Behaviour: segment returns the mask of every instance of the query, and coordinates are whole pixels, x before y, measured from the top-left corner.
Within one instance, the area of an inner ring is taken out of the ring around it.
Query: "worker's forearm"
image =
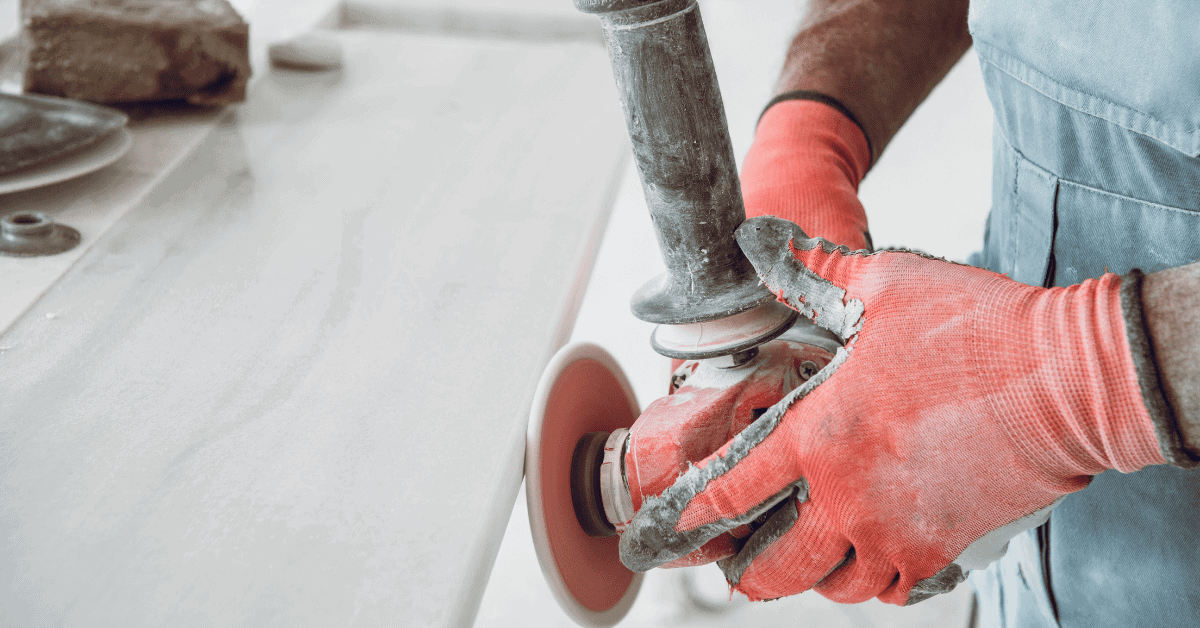
[[[1200,455],[1200,262],[1147,275],[1142,286],[1143,312],[1151,341],[1160,382],[1179,427],[1185,448],[1195,455]]]
[[[908,117],[972,44],[967,28],[967,0],[811,0],[808,14],[790,47],[776,91],[776,95],[796,90],[812,90],[832,96],[844,104],[859,120],[872,144],[874,161]]]

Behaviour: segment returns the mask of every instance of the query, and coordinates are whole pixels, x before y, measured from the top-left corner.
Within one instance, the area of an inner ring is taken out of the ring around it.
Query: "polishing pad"
[[[575,621],[586,626],[611,626],[625,616],[636,596],[644,575],[629,571],[619,560],[618,536],[594,537],[585,532],[577,518],[572,499],[571,469],[577,442],[590,432],[610,432],[631,426],[640,413],[634,393],[618,364],[605,350],[591,343],[576,343],[563,348],[550,360],[536,391],[528,429],[525,468],[526,493],[531,530],[540,566],[559,604]]]
[[[713,358],[745,351],[770,341],[790,329],[799,317],[799,313],[782,303],[772,300],[755,308],[735,315],[708,321],[678,325],[659,324],[651,335],[651,345],[656,352],[671,358],[688,360]]]

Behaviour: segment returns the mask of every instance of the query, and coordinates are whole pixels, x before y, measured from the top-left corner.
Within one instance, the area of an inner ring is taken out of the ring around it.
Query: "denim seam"
[[[1021,160],[1025,162],[1055,178],[1060,186],[1065,184],[1117,199],[1130,201],[1153,208],[1167,210],[1193,216],[1200,216],[1200,209],[1194,210],[1156,203],[1135,197],[1098,188],[1082,183],[1063,178],[1037,163],[1015,147],[1000,125],[996,125],[996,129],[1002,137],[1014,155],[1014,178],[1011,192],[1014,198],[1018,198],[1016,177],[1020,176],[1018,172]]]
[[[1014,153],[1012,159],[1012,188],[1011,197],[1012,209],[1009,220],[1009,235],[1011,262],[1009,269],[1009,277],[1017,276],[1019,269],[1019,258],[1021,234],[1020,225],[1020,217],[1022,212],[1023,202],[1019,194],[1020,162],[1021,157],[1014,147]]]
[[[1069,108],[1103,120],[1156,140],[1192,157],[1200,156],[1200,130],[1184,130],[1142,111],[1114,103],[1064,86],[1013,57],[977,40],[974,45],[981,60],[1049,98]]]
[[[1048,185],[1052,190],[1049,207],[1052,225],[1055,219],[1058,185],[1060,178],[1054,173],[1038,165],[1014,149],[1015,157],[1015,181],[1014,190],[1016,205],[1014,230],[1016,247],[1014,273],[1033,281],[1032,269],[1022,267],[1021,263],[1025,246],[1037,246],[1039,250],[1035,264],[1040,264],[1041,274],[1035,285],[1044,285],[1046,274],[1050,268],[1050,261],[1053,255],[1054,230],[1052,226],[1048,245],[1043,252],[1039,237],[1027,245],[1024,244],[1021,216],[1028,216],[1029,220],[1039,222],[1043,211],[1040,205],[1043,200],[1042,194]],[[1029,178],[1035,178],[1033,191],[1038,197],[1035,201],[1040,206],[1034,206],[1027,202],[1021,191],[1023,177],[1026,181],[1025,189],[1030,189]]]
[[[1087,191],[1121,200],[1132,202],[1152,208],[1171,211],[1188,215],[1194,217],[1200,218],[1200,211],[1170,206],[1156,203],[1121,194],[1111,192],[1076,182],[1063,179],[1059,179],[1059,183],[1073,186]]]
[[[1003,126],[996,123],[995,128],[1003,138],[1005,142],[1014,155],[1013,159],[1014,175],[1013,185],[1011,190],[1014,197],[1017,195],[1018,189],[1016,178],[1019,174],[1019,169],[1022,161],[1032,166],[1047,177],[1061,180],[1060,175],[1036,162],[1016,147],[1009,137],[1005,133]]]

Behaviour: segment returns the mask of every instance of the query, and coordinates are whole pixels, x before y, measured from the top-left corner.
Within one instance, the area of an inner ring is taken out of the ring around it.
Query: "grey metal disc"
[[[0,217],[0,254],[19,257],[31,257],[57,254],[72,249],[80,242],[81,236],[77,230],[69,226],[54,222],[41,212],[17,212]]]
[[[128,117],[119,110],[74,100],[44,96],[0,94],[0,174],[22,169],[73,152],[91,144],[127,123]]]

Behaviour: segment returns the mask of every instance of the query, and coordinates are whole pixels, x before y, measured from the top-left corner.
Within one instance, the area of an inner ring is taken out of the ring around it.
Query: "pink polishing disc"
[[[643,576],[630,571],[619,561],[617,536],[598,538],[587,536],[576,519],[571,496],[570,478],[571,460],[577,442],[585,433],[631,427],[640,412],[630,385],[614,359],[600,347],[588,342],[565,346],[551,360],[539,384],[533,404],[528,432],[525,466],[527,502],[533,539],[540,566],[560,606],[578,623],[589,626],[611,626],[624,617],[634,601]]]

